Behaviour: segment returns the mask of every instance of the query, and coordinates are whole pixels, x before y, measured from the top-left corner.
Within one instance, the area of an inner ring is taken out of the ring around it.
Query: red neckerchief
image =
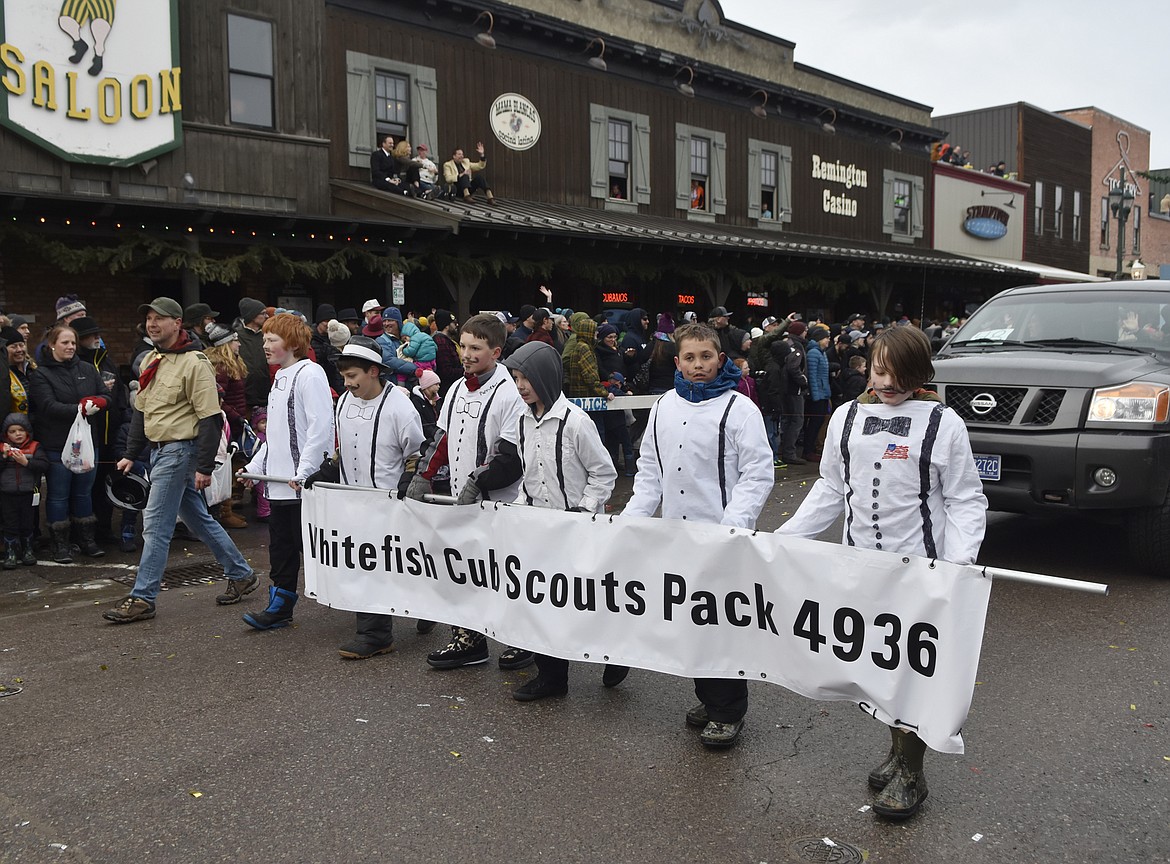
[[[466,387],[469,392],[475,392],[480,386],[480,379],[476,374],[465,373],[465,381]]]
[[[190,344],[191,340],[185,329],[180,329],[178,337],[173,345],[168,349],[160,349],[156,345],[155,349],[157,356],[141,371],[139,381],[139,392],[145,391],[155,376],[164,353],[177,353]]]

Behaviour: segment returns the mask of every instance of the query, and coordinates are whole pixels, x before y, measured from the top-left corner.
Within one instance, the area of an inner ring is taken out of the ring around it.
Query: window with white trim
[[[1057,238],[1063,238],[1063,200],[1064,194],[1063,187],[1055,185],[1054,190],[1053,230]]]
[[[445,161],[456,142],[441,142],[437,122],[437,74],[434,68],[410,64],[353,51],[346,51],[347,86],[346,95],[348,164],[353,167],[369,168],[370,154],[378,145],[379,133],[408,138],[413,146],[426,144],[436,162]]]
[[[1073,217],[1072,226],[1073,240],[1079,242],[1081,238],[1082,225],[1081,224],[1082,212],[1082,193],[1078,190],[1074,190],[1073,197]]]
[[[1035,235],[1042,235],[1044,218],[1044,183],[1038,180],[1034,185],[1033,230]]]
[[[1140,206],[1134,206],[1132,213],[1133,237],[1132,251],[1135,256],[1139,254],[1141,250],[1141,210]]]
[[[1110,207],[1108,197],[1102,197],[1100,200],[1101,204],[1100,213],[1099,246],[1102,249],[1108,249],[1110,245],[1109,236]]]
[[[883,173],[883,232],[896,242],[911,242],[924,236],[924,222],[923,213],[924,205],[925,183],[921,176],[905,174],[887,169]]]
[[[686,211],[688,217],[711,222],[714,216],[726,214],[726,133],[676,123],[676,174],[675,205],[677,209]]]
[[[748,217],[763,225],[791,222],[792,212],[791,185],[792,175],[792,159],[790,147],[748,138]]]
[[[608,210],[636,212],[639,204],[650,204],[649,162],[650,132],[649,116],[592,103],[590,107],[590,197],[604,200],[604,207]]]

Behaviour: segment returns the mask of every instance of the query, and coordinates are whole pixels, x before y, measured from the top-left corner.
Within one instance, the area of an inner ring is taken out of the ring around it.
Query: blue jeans
[[[780,433],[777,413],[768,411],[763,416],[767,438],[773,454],[774,460],[780,459]]]
[[[72,516],[76,518],[85,518],[93,515],[92,492],[96,475],[96,468],[84,474],[75,474],[61,463],[61,451],[45,451],[49,463],[47,475],[48,489],[46,512],[49,523],[57,523],[66,521]]]
[[[252,576],[252,569],[222,527],[210,514],[202,493],[195,489],[196,444],[194,440],[169,443],[151,452],[150,490],[146,508],[143,513],[143,549],[136,580],[131,596],[154,602],[159,592],[161,579],[166,566],[177,517],[181,517],[189,529],[209,548],[229,579],[242,580]]]

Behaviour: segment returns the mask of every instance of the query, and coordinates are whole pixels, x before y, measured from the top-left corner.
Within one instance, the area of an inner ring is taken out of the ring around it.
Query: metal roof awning
[[[479,198],[468,201],[426,201],[377,190],[368,185],[332,180],[335,213],[403,219],[421,224],[444,227],[461,236],[470,230],[597,240],[716,250],[733,254],[860,262],[900,267],[919,267],[999,276],[1025,272],[1018,262],[984,260],[931,249],[798,234],[719,223],[515,199],[496,199],[494,207]]]
[[[972,256],[989,263],[996,264],[1035,274],[1038,278],[1054,282],[1103,282],[1112,281],[1107,277],[1102,277],[1033,262],[1002,259],[979,256]]]

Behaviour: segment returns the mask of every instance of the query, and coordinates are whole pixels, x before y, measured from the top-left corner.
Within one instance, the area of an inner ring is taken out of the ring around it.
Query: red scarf
[[[191,343],[190,337],[185,329],[180,329],[178,337],[173,345],[168,350],[155,346],[156,356],[141,372],[139,379],[139,392],[144,391],[152,381],[156,374],[163,354],[170,353],[179,353]]]

